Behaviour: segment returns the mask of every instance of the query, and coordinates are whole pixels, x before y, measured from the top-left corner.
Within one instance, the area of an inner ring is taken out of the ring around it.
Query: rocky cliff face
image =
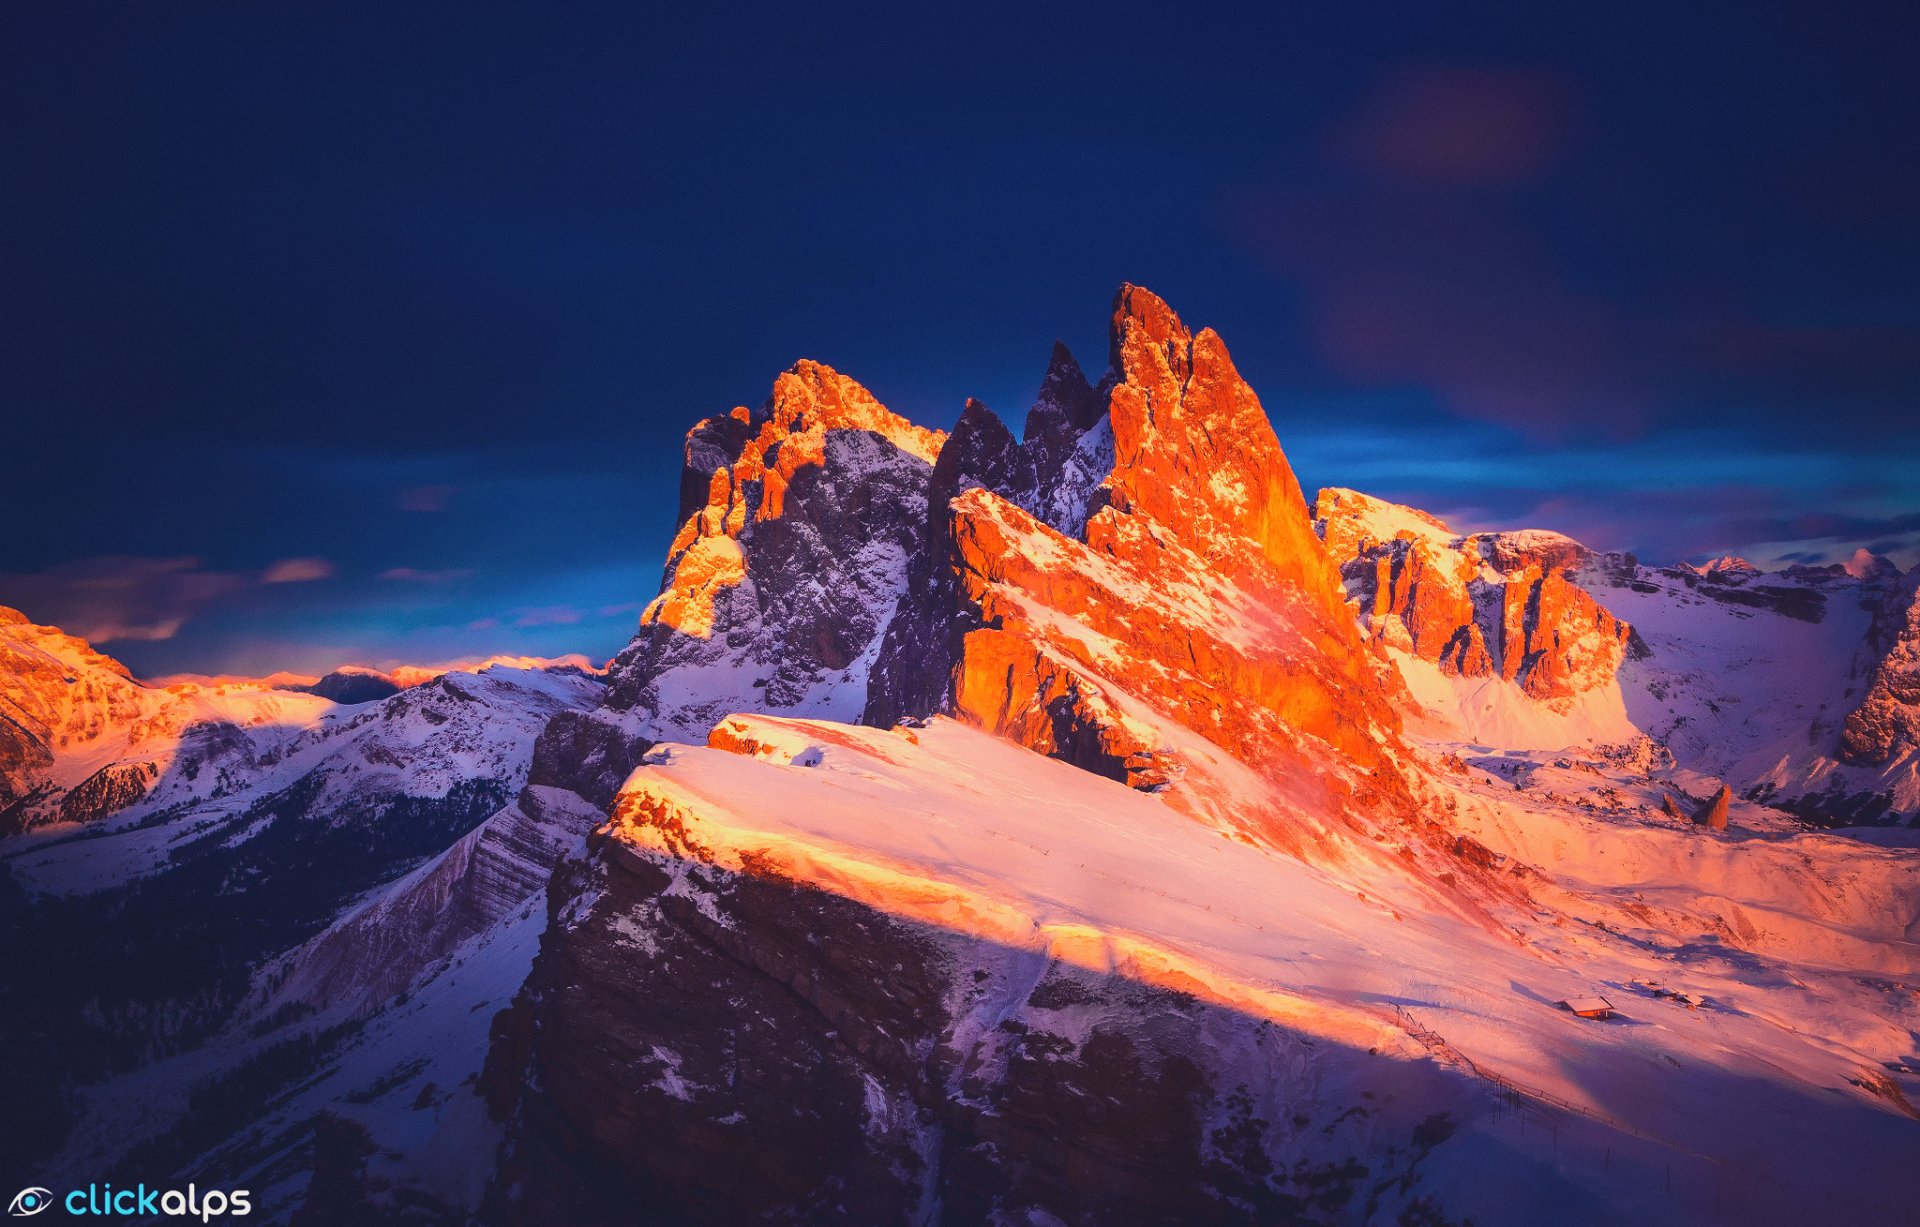
[[[1049,1221],[1150,1223],[1332,1221],[1358,1208],[1365,1182],[1405,1178],[1417,1190],[1419,1164],[1448,1131],[1441,1112],[1355,1120],[1287,1079],[1314,1054],[1311,1041],[1181,993],[1085,970],[1063,961],[966,938],[792,882],[695,870],[659,855],[582,867],[564,882],[557,904],[569,934],[551,941],[525,994],[500,1021],[487,1087],[513,1121],[508,1153],[485,1210],[492,1220],[532,1224],[735,1223],[744,1217],[824,1223]],[[1395,1138],[1401,1153],[1379,1164],[1382,1135]],[[1298,1157],[1276,1166],[1269,1148]]]
[[[1403,650],[1458,677],[1498,677],[1516,684],[1529,698],[1563,707],[1582,694],[1611,684],[1633,644],[1632,630],[1569,578],[1594,558],[1592,551],[1559,534],[1536,531],[1458,535],[1432,516],[1346,489],[1327,489],[1315,499],[1315,524],[1340,566],[1348,592],[1359,602],[1364,626],[1385,645]]]
[[[1852,764],[1879,767],[1920,751],[1920,568],[1889,590],[1876,607],[1867,642],[1870,653],[1879,657],[1871,670],[1869,687],[1859,706],[1846,717],[1842,734],[1841,757]]]
[[[681,493],[682,524],[671,546],[661,592],[643,613],[639,635],[609,666],[608,697],[598,709],[556,722],[536,753],[535,782],[564,787],[604,807],[641,753],[657,740],[698,737],[729,711],[775,711],[855,720],[867,702],[868,684],[884,633],[910,590],[909,576],[925,532],[928,479],[947,436],[909,423],[881,406],[859,383],[819,363],[801,362],[780,376],[759,410],[741,408],[697,423],[686,438]]]
[[[961,654],[965,633],[980,626],[979,612],[964,595],[950,546],[954,531],[953,499],[971,488],[990,489],[1062,534],[1079,537],[1113,463],[1112,432],[1105,413],[1105,391],[1092,388],[1066,346],[1056,342],[1038,396],[1027,416],[1022,440],[1016,441],[997,415],[971,398],[935,465],[928,487],[926,519],[908,570],[907,595],[886,634],[871,677],[864,720],[884,726],[906,716],[949,709],[953,698],[954,664]]]
[[[780,376],[763,407],[700,423],[688,436],[686,454],[687,518],[672,545],[662,592],[643,614],[640,636],[612,665],[609,707],[627,712],[654,736],[699,736],[730,709],[769,710],[851,719],[865,702],[867,674],[905,587],[908,564],[925,517],[926,482],[945,435],[911,425],[879,405],[861,385],[821,364],[804,361]]]
[[[1405,792],[1385,747],[1399,726],[1386,679],[1360,642],[1295,480],[1262,409],[1213,331],[1190,332],[1163,301],[1131,285],[1114,300],[1108,377],[1090,394],[1058,350],[1024,442],[1017,444],[984,410],[969,409],[937,469],[929,527],[930,600],[892,628],[866,718],[874,722],[944,710],[1039,751],[1145,788],[1173,787],[1176,802],[1207,790],[1179,788],[1181,774],[1211,760],[1234,759],[1273,778],[1316,781],[1302,808],[1337,814]],[[1270,816],[1235,820],[1269,838],[1278,834]],[[1089,489],[1092,466],[1110,456],[1110,469]],[[1053,471],[1042,460],[1061,454],[1075,462]]]

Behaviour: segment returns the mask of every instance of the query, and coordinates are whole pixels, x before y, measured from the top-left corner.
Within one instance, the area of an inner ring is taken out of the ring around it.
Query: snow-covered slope
[[[602,1195],[644,1170],[652,1203],[706,1222],[714,1206],[776,1205],[824,1124],[806,1110],[853,1094],[868,1150],[893,1161],[839,1166],[880,1221],[931,1221],[979,1204],[1005,1222],[1158,1213],[1273,1219],[1310,1205],[1329,1222],[1435,1212],[1457,1221],[1895,1221],[1902,1198],[1886,1179],[1914,1133],[1885,1066],[1911,1059],[1920,1003],[1895,984],[1920,974],[1920,861],[1829,836],[1749,833],[1736,843],[1631,818],[1578,816],[1470,767],[1453,788],[1481,910],[1440,909],[1412,879],[1342,874],[1236,838],[1148,795],[1044,759],[945,719],[891,731],[743,716],[716,727],[710,747],[656,746],[620,797],[602,856],[572,877],[521,1011],[526,1055],[498,1209],[521,1222],[600,1221]],[[1020,1152],[981,1169],[976,1147],[1052,1127],[1057,1155]],[[1600,993],[1624,1016],[1587,1023],[1554,1003]],[[605,1190],[582,1189],[553,1150],[584,1146],[565,1162],[606,1171]],[[1065,1092],[1105,1095],[1109,1116],[1079,1118]],[[1100,1178],[1062,1179],[1078,1163]]]
[[[1920,727],[1920,702],[1910,683],[1915,579],[1868,555],[1841,566],[1768,573],[1732,557],[1701,566],[1652,567],[1623,554],[1602,554],[1557,533],[1522,531],[1460,535],[1426,513],[1348,490],[1329,489],[1316,500],[1316,526],[1338,562],[1360,624],[1400,672],[1418,707],[1408,718],[1428,742],[1536,751],[1625,744],[1648,737],[1670,752],[1680,767],[1723,780],[1746,797],[1772,802],[1823,824],[1902,822],[1920,815],[1920,757],[1910,730]]]
[[[453,848],[472,877],[492,866],[495,886],[448,890],[440,901],[470,900],[469,915],[422,924],[420,907],[385,933],[390,945],[355,962],[336,943],[317,949],[253,1040],[292,1043],[291,1015],[368,999],[525,901],[545,876],[553,845],[499,820],[494,840],[462,837],[514,797],[528,778],[535,738],[555,714],[597,703],[604,687],[595,674],[573,667],[449,671],[378,701],[351,705],[242,680],[146,687],[80,641],[19,621],[0,627],[10,669],[0,680],[14,729],[30,732],[19,809],[38,818],[28,831],[0,842],[0,930],[7,934],[12,982],[35,990],[0,996],[0,1064],[21,1110],[7,1116],[32,1134],[4,1137],[9,1155],[22,1162],[58,1149],[69,1127],[105,1128],[122,1149],[144,1139],[131,1123],[86,1103],[87,1087],[158,1058],[199,1049],[228,1022],[258,964],[317,934],[357,899]],[[221,1040],[205,1059],[218,1070],[245,1052]],[[517,872],[502,871],[499,848],[516,844],[524,845]],[[105,796],[97,782],[125,774],[140,784]]]
[[[134,680],[120,663],[55,628],[35,625],[16,610],[0,608],[0,836],[50,824],[89,823],[145,800],[154,806],[206,795],[226,785],[229,771],[277,748],[301,730],[313,728],[335,705],[321,696],[283,691],[268,683],[240,680],[153,687]]]
[[[1614,555],[1580,574],[1580,583],[1634,626],[1650,650],[1644,658],[1628,661],[1620,675],[1629,715],[1637,729],[1666,745],[1681,765],[1724,779],[1745,796],[1778,804],[1822,823],[1907,821],[1920,813],[1920,788],[1912,748],[1894,749],[1881,762],[1848,761],[1842,735],[1896,646],[1873,644],[1868,631],[1894,597],[1883,571],[1864,580],[1842,570],[1798,569],[1780,574],[1718,570],[1703,576],[1682,568],[1650,568]],[[1895,699],[1885,710],[1901,710]]]

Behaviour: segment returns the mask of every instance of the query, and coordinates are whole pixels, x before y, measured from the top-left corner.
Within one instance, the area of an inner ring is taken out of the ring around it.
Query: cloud
[[[1507,186],[1532,181],[1544,174],[1563,145],[1567,125],[1568,93],[1557,79],[1541,72],[1436,67],[1404,71],[1388,79],[1335,142],[1348,159],[1387,178],[1418,184]]]
[[[418,513],[437,513],[445,510],[449,499],[455,491],[455,487],[444,485],[417,485],[402,489],[396,502],[400,509]]]
[[[394,567],[380,573],[379,578],[390,581],[427,584],[439,584],[452,582],[473,576],[476,572],[470,568],[420,569],[409,567]]]
[[[202,569],[197,557],[146,558],[122,556],[105,556],[72,561],[34,574],[0,574],[0,600],[19,608],[29,616],[96,643],[167,640],[206,606],[245,590],[250,582],[241,575]]]
[[[261,582],[267,584],[309,582],[331,578],[337,572],[334,564],[327,559],[315,557],[297,557],[276,561],[263,572]]]
[[[571,625],[581,622],[584,616],[580,610],[571,605],[553,605],[540,607],[525,608],[514,611],[517,616],[512,625],[519,628],[528,628],[555,625]]]
[[[1246,243],[1279,274],[1302,289],[1315,346],[1335,374],[1369,389],[1422,389],[1452,415],[1515,429],[1531,439],[1562,442],[1571,437],[1630,437],[1648,423],[1654,401],[1645,369],[1659,347],[1612,303],[1584,291],[1568,279],[1557,247],[1525,224],[1502,203],[1443,192],[1384,189],[1370,182],[1351,182],[1302,191],[1248,192],[1233,207],[1233,223]]]

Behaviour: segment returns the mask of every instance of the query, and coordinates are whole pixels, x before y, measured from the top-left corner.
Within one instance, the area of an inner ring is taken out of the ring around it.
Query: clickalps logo
[[[185,1190],[150,1188],[142,1183],[135,1187],[115,1189],[111,1184],[92,1184],[60,1195],[38,1185],[21,1190],[9,1203],[7,1213],[14,1217],[34,1217],[58,1204],[69,1214],[77,1216],[172,1217],[196,1218],[203,1222],[226,1216],[240,1217],[250,1214],[252,1208],[249,1190],[199,1190],[196,1184],[189,1184]]]

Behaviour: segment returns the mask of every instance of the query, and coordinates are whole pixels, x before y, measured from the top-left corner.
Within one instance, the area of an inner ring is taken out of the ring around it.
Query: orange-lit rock
[[[1718,831],[1725,830],[1727,826],[1732,793],[1730,788],[1723,784],[1711,799],[1700,808],[1695,817],[1695,822],[1710,829]]]
[[[1879,657],[1871,672],[1871,681],[1863,701],[1847,718],[1842,731],[1841,759],[1852,763],[1880,766],[1920,750],[1920,567],[1881,599],[1870,631],[1868,649]]]
[[[1612,681],[1628,651],[1632,630],[1568,578],[1568,572],[1591,561],[1593,554],[1569,538],[1546,532],[1489,533],[1461,536],[1433,516],[1349,490],[1321,490],[1315,505],[1316,524],[1331,553],[1340,560],[1347,591],[1359,604],[1361,621],[1378,641],[1438,665],[1444,672],[1467,677],[1496,675],[1517,684],[1534,699],[1557,704]]]
[[[929,637],[897,667],[919,661],[919,700],[1032,747],[1144,788],[1178,779],[1194,756],[1236,759],[1323,812],[1350,813],[1354,795],[1405,799],[1406,785],[1395,759],[1399,720],[1388,698],[1394,680],[1363,643],[1300,491],[1257,398],[1237,373],[1218,335],[1189,332],[1162,300],[1131,285],[1115,299],[1105,418],[1092,417],[1072,449],[1065,446],[1057,423],[1077,419],[1049,408],[1046,388],[1021,445],[970,409],[949,448],[966,448],[967,459],[938,467],[930,517],[947,574],[948,604],[921,615],[949,637]],[[1039,515],[1072,500],[1050,498],[1047,474],[1028,486],[1034,452],[1102,457],[1110,434],[1111,469],[1086,499],[1087,514],[1048,521]],[[910,713],[911,701],[889,710],[878,692],[869,719]],[[1072,388],[1057,350],[1048,385]],[[1175,789],[1169,799],[1187,805],[1200,790]],[[1036,443],[1035,418],[1057,432]],[[896,624],[889,644],[905,640],[912,629]]]
[[[915,426],[882,407],[860,384],[820,363],[804,361],[780,375],[759,410],[740,408],[697,424],[686,438],[682,525],[672,544],[661,592],[642,614],[639,637],[610,665],[609,713],[629,740],[700,736],[727,712],[767,710],[852,719],[865,703],[867,670],[905,589],[908,564],[924,533],[927,480],[945,433]]]

